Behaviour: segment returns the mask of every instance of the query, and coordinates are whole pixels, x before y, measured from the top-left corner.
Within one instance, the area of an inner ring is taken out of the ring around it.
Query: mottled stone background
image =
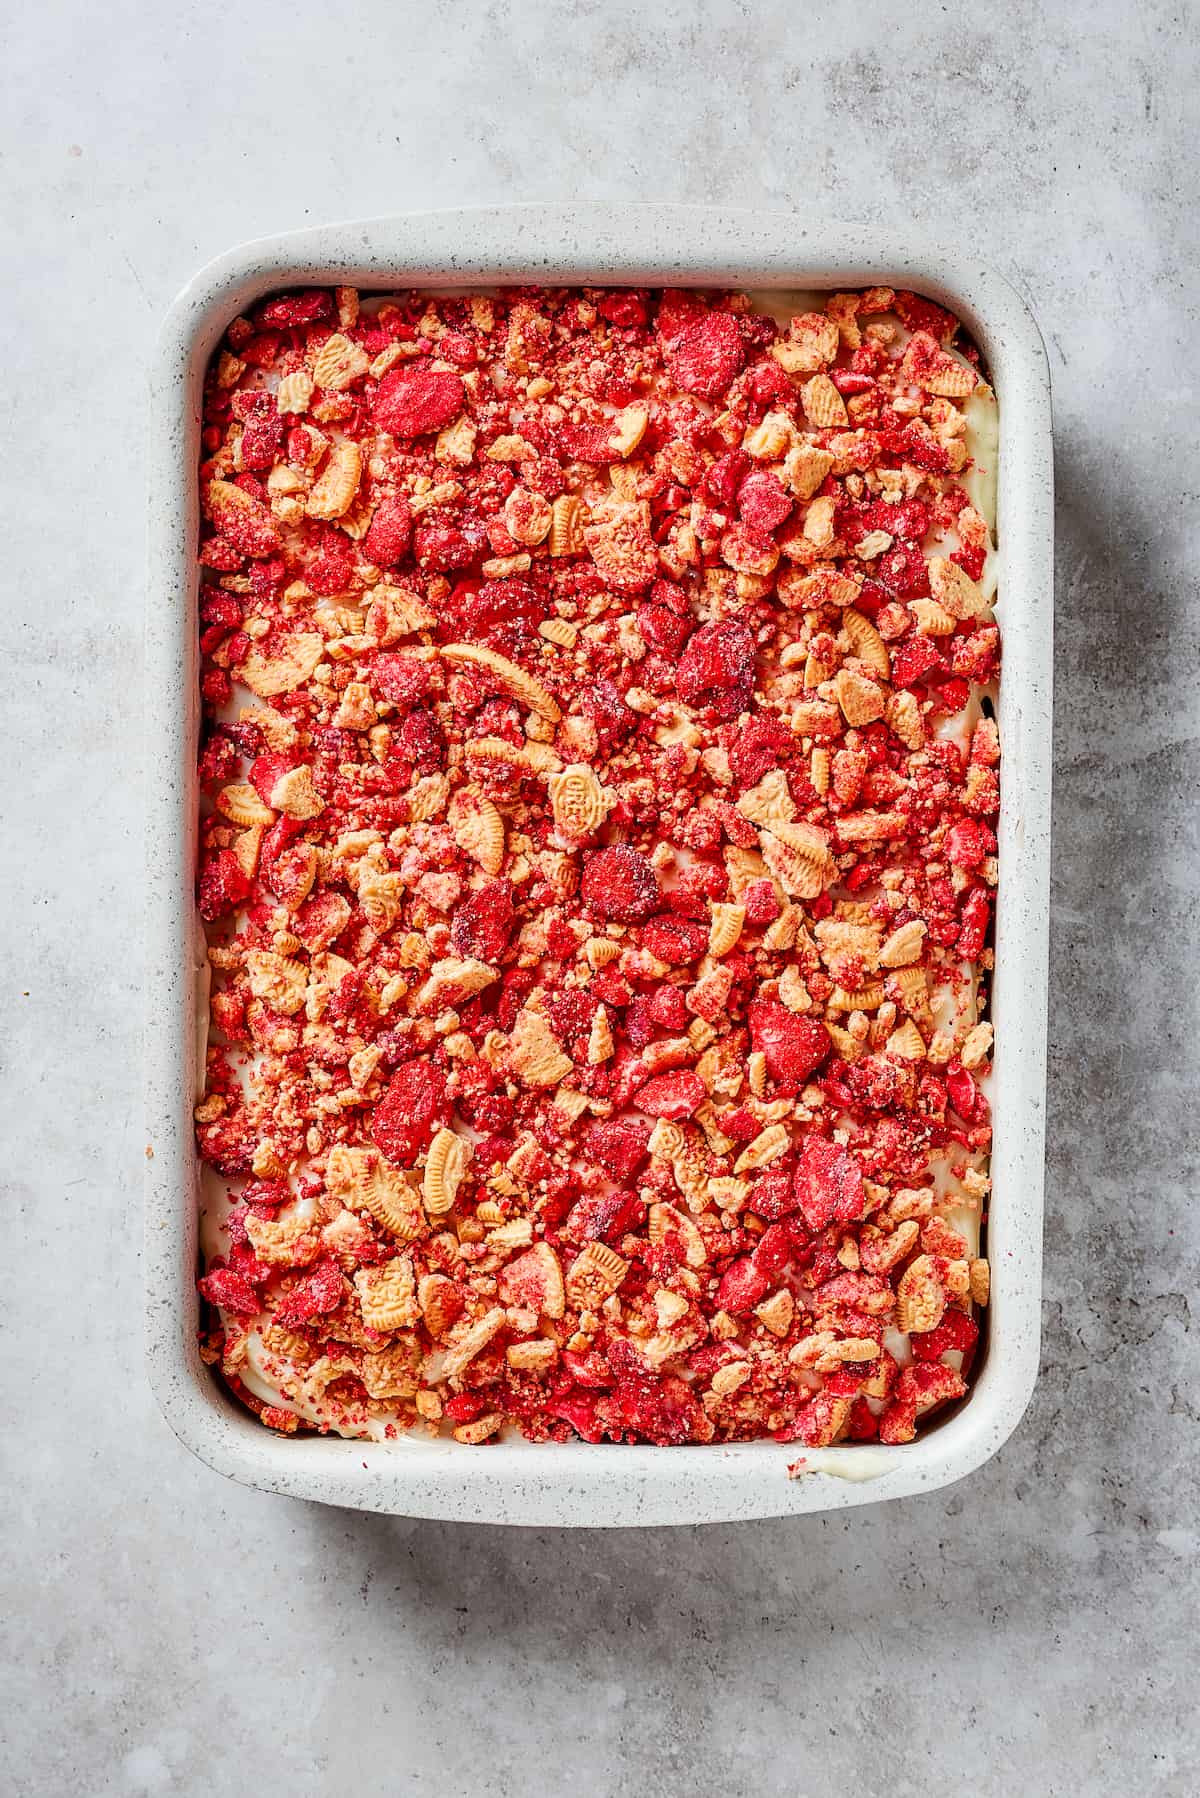
[[[494,1794],[920,1794],[962,1787],[986,1794],[1196,1794],[1194,1651],[1200,1542],[1195,1499],[1196,1102],[1196,354],[1198,9],[1161,0],[937,5],[495,3],[262,1],[245,9],[44,0],[13,15],[3,61],[4,363],[3,854],[4,1176],[10,1225],[0,1290],[10,1527],[5,1536],[4,1790],[28,1794]],[[187,1456],[158,1417],[142,1378],[140,1343],[140,782],[158,772],[139,723],[145,359],[167,301],[201,262],[237,239],[313,221],[414,207],[539,198],[718,200],[920,226],[983,250],[1028,296],[1051,346],[1058,446],[1058,679],[1045,1348],[1042,1383],[1026,1420],[997,1460],[957,1489],[835,1519],[604,1535],[447,1527],[325,1511],[231,1487]]]

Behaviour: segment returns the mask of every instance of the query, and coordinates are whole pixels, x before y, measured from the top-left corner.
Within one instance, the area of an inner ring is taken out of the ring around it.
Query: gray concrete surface
[[[548,1794],[921,1794],[962,1786],[984,1794],[1196,1793],[1193,1640],[1197,1616],[1196,1155],[1196,330],[1198,10],[1164,3],[854,6],[619,4],[260,4],[244,10],[49,1],[10,20],[3,64],[4,511],[3,1098],[8,1245],[1,1285],[6,1493],[1,1788],[19,1794]],[[952,1491],[839,1519],[607,1536],[474,1530],[327,1512],[233,1488],[190,1460],[157,1417],[142,1379],[139,1337],[139,781],[155,769],[139,728],[144,369],[159,314],[193,267],[234,240],[311,220],[457,202],[543,197],[710,199],[899,220],[978,244],[1028,295],[1052,347],[1059,477],[1057,785],[1044,1373],[1032,1411],[996,1462]]]

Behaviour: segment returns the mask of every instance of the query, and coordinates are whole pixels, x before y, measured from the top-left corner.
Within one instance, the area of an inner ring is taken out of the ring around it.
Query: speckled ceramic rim
[[[995,1453],[1019,1421],[1033,1389],[1039,1352],[1045,1065],[1052,647],[1052,466],[1049,379],[1042,342],[1024,301],[986,262],[921,243],[911,235],[782,214],[657,205],[535,205],[396,216],[321,227],[245,244],[203,268],[175,302],[163,328],[153,382],[148,600],[147,1059],[148,1142],[145,1252],[148,1369],[170,1427],[198,1457],[225,1475],[262,1489],[349,1507],[413,1516],[527,1525],[609,1526],[714,1522],[826,1510],[934,1490],[966,1475]],[[192,897],[195,837],[197,444],[203,367],[228,321],[276,287],[339,282],[374,288],[578,281],[765,288],[906,285],[948,304],[972,330],[988,361],[1000,400],[999,525],[1004,666],[1000,720],[1005,750],[997,931],[994,1191],[988,1232],[993,1291],[987,1354],[971,1393],[956,1411],[909,1445],[809,1453],[813,1471],[788,1479],[800,1448],[769,1443],[686,1448],[498,1443],[481,1451],[439,1439],[386,1444],[272,1435],[239,1408],[197,1357],[196,1166],[190,1115],[196,1083],[194,976],[199,939]]]

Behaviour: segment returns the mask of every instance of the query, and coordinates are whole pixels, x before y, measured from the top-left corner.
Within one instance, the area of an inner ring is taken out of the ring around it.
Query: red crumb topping
[[[771,1436],[808,1445],[912,1439],[922,1416],[962,1395],[989,1290],[977,1224],[987,1194],[990,924],[996,877],[999,743],[988,702],[999,662],[985,476],[972,462],[973,425],[994,403],[954,317],[919,296],[872,288],[778,322],[735,293],[512,289],[499,298],[309,291],[275,297],[231,325],[205,386],[201,495],[202,805],[198,894],[213,975],[205,1094],[195,1116],[206,1181],[205,1354],[268,1427],[382,1436],[421,1427],[481,1444],[511,1425],[533,1439],[681,1444]]]

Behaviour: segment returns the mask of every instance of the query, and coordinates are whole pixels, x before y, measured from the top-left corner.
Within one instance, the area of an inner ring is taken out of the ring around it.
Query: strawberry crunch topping
[[[991,515],[994,397],[955,318],[921,297],[884,288],[828,295],[794,315],[736,293],[512,289],[499,296],[365,298],[342,288],[282,295],[233,323],[208,375],[203,419],[199,902],[213,977],[205,1094],[195,1117],[205,1176],[204,1354],[269,1428],[385,1438],[421,1428],[477,1445],[512,1427],[533,1439],[681,1444],[769,1437],[806,1446],[912,1440],[922,1418],[964,1394],[990,1282],[977,1243],[987,1197],[990,925],[995,885],[999,746],[990,703],[999,657]]]

